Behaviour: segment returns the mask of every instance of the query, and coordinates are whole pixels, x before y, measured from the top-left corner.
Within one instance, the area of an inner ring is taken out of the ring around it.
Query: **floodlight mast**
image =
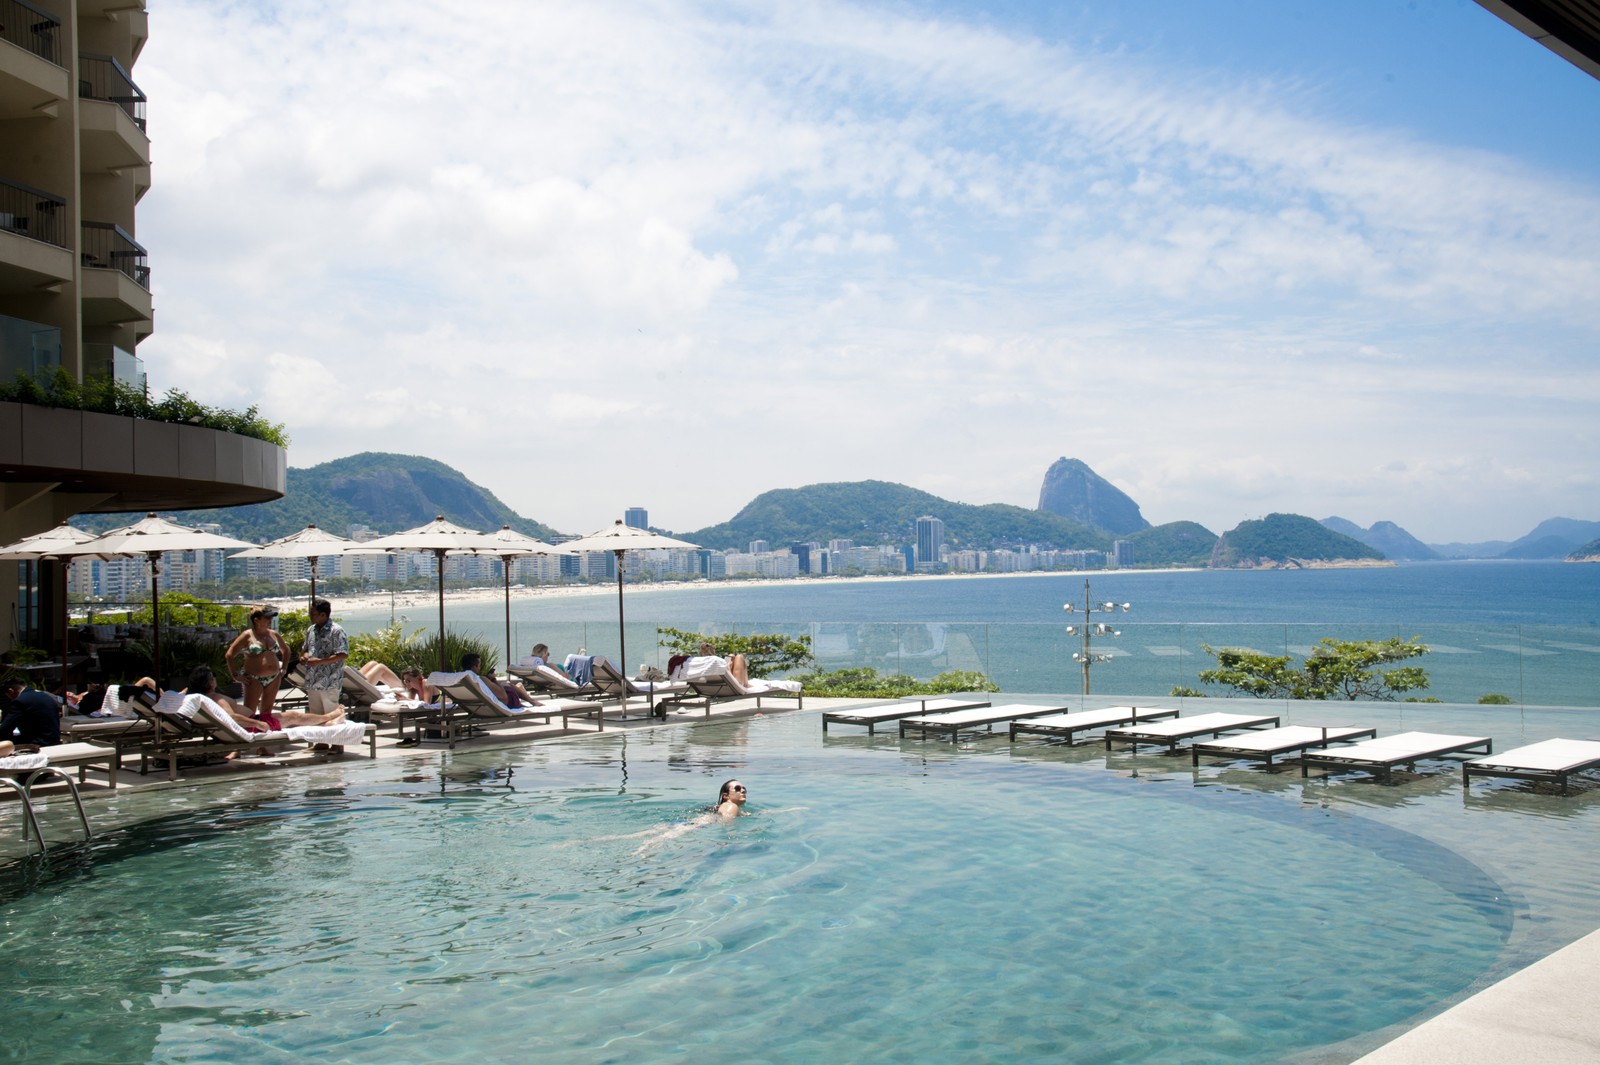
[[[1091,598],[1090,581],[1086,578],[1084,582],[1084,600],[1081,609],[1070,603],[1064,604],[1063,609],[1069,615],[1080,609],[1085,616],[1085,622],[1082,626],[1068,625],[1065,630],[1067,634],[1081,636],[1082,650],[1072,655],[1072,659],[1080,664],[1082,679],[1082,695],[1090,695],[1090,671],[1093,663],[1110,663],[1112,656],[1105,653],[1095,653],[1091,651],[1092,636],[1111,637],[1120,637],[1121,632],[1103,623],[1089,621],[1089,616],[1095,613],[1112,613],[1120,609],[1124,614],[1130,610],[1132,604],[1107,601],[1095,604]]]

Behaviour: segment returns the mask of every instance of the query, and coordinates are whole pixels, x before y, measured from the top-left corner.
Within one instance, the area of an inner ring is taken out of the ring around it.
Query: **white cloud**
[[[628,504],[649,503],[656,522],[685,530],[724,519],[761,489],[833,479],[893,479],[967,500],[1034,504],[1043,470],[1061,453],[1080,457],[1130,491],[1154,521],[1190,517],[1221,530],[1256,512],[1348,500],[1352,521],[1397,520],[1427,538],[1471,538],[1517,506],[1571,511],[1593,480],[1571,440],[1590,423],[1600,386],[1590,357],[1600,325],[1600,185],[1546,175],[1520,161],[1320,116],[1315,88],[1133,62],[1117,52],[862,5],[481,3],[468,14],[421,1],[223,5],[177,0],[160,6],[135,76],[149,93],[157,168],[139,219],[158,283],[158,333],[141,348],[157,388],[180,385],[208,402],[255,403],[288,426],[295,466],[367,449],[420,451],[463,469],[525,514],[573,531],[598,526]],[[1474,498],[1462,498],[1452,462],[1484,474]],[[675,491],[689,469],[719,471],[691,496]]]

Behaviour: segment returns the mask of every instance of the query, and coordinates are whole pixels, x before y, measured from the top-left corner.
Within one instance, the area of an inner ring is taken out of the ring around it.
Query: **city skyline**
[[[1600,85],[1474,4],[1231,5],[1221,12],[1134,1],[1101,11],[1024,3],[818,4],[795,10],[736,4],[480,4],[468,20],[426,4],[176,3],[160,5],[140,68],[159,178],[140,209],[140,241],[150,249],[159,325],[140,349],[153,384],[285,422],[295,467],[365,450],[416,450],[456,467],[521,513],[565,529],[599,528],[654,486],[693,483],[693,491],[650,491],[652,524],[683,530],[713,525],[768,488],[865,479],[903,483],[955,501],[1035,506],[1041,472],[1056,455],[1077,456],[1139,502],[1152,524],[1192,519],[1219,531],[1271,511],[1398,523],[1426,542],[1514,539],[1545,516],[1594,519],[1600,255],[1600,137]]]

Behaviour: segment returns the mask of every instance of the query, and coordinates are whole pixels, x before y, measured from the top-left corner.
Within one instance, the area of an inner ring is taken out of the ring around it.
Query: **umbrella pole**
[[[160,647],[161,624],[159,614],[159,601],[158,586],[160,553],[155,551],[148,554],[151,571],[153,635],[152,641],[154,678],[159,692],[167,690],[162,685],[162,677]]]
[[[62,660],[61,684],[64,697],[68,684],[68,651],[67,644],[69,617],[67,602],[68,583],[67,574],[70,563],[58,558],[55,563],[60,572],[59,584],[60,588],[59,607],[61,611],[60,637]]]
[[[317,597],[316,591],[318,570],[318,560],[316,556],[309,557],[310,577],[310,601],[313,605]]]
[[[505,611],[506,645],[507,655],[504,665],[508,671],[512,660],[511,623],[509,596],[510,585],[509,566],[511,556],[502,556],[503,571],[505,590]]]
[[[623,593],[623,561],[624,553],[621,549],[614,552],[616,561],[619,621],[619,648],[621,656],[619,667],[624,679],[622,687],[622,699],[620,716],[626,718],[629,689],[627,681],[625,634],[625,619]]]
[[[436,550],[438,590],[439,635],[440,672],[447,672],[444,612],[444,566],[445,550]]]

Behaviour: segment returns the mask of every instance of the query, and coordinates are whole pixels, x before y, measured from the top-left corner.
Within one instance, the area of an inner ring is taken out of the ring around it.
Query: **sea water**
[[[108,797],[96,842],[0,870],[0,939],[11,967],[2,1055],[17,1060],[344,1062],[521,1061],[604,1062],[1018,1061],[1242,1063],[1290,1059],[1349,1060],[1380,1037],[1594,926],[1594,803],[1536,794],[1524,784],[1481,785],[1465,804],[1452,774],[1403,774],[1396,787],[1189,766],[1187,758],[989,739],[952,744],[821,733],[815,714],[795,713],[489,751],[323,768],[172,792]],[[747,782],[754,816],[696,823],[723,779]]]
[[[1121,635],[1093,639],[1090,650],[1113,661],[1091,668],[1094,692],[1150,695],[1198,685],[1197,672],[1213,663],[1205,648],[1239,647],[1302,659],[1321,639],[1419,639],[1431,652],[1415,663],[1428,670],[1433,684],[1422,695],[1462,704],[1496,693],[1523,705],[1600,707],[1600,566],[1550,562],[1439,562],[1349,569],[1167,572],[1130,570],[1014,577],[958,576],[876,581],[791,580],[733,587],[704,584],[627,588],[627,666],[665,663],[656,628],[666,625],[705,632],[781,632],[809,638],[822,668],[866,667],[926,677],[951,669],[983,671],[1010,693],[1079,692],[1083,674],[1071,657],[1084,646],[1065,626],[1082,621],[1086,579],[1095,603],[1116,602],[1117,611],[1089,615]],[[598,588],[593,595],[512,599],[511,648],[519,656],[540,641],[562,654],[581,649],[618,656],[615,589]],[[392,611],[384,608],[340,614],[350,631],[368,631],[403,617],[407,631],[437,626],[434,600],[412,592]],[[506,641],[505,609],[501,600],[448,604],[446,625],[482,634],[499,647]],[[1061,608],[1069,601],[1079,609],[1070,617]]]

